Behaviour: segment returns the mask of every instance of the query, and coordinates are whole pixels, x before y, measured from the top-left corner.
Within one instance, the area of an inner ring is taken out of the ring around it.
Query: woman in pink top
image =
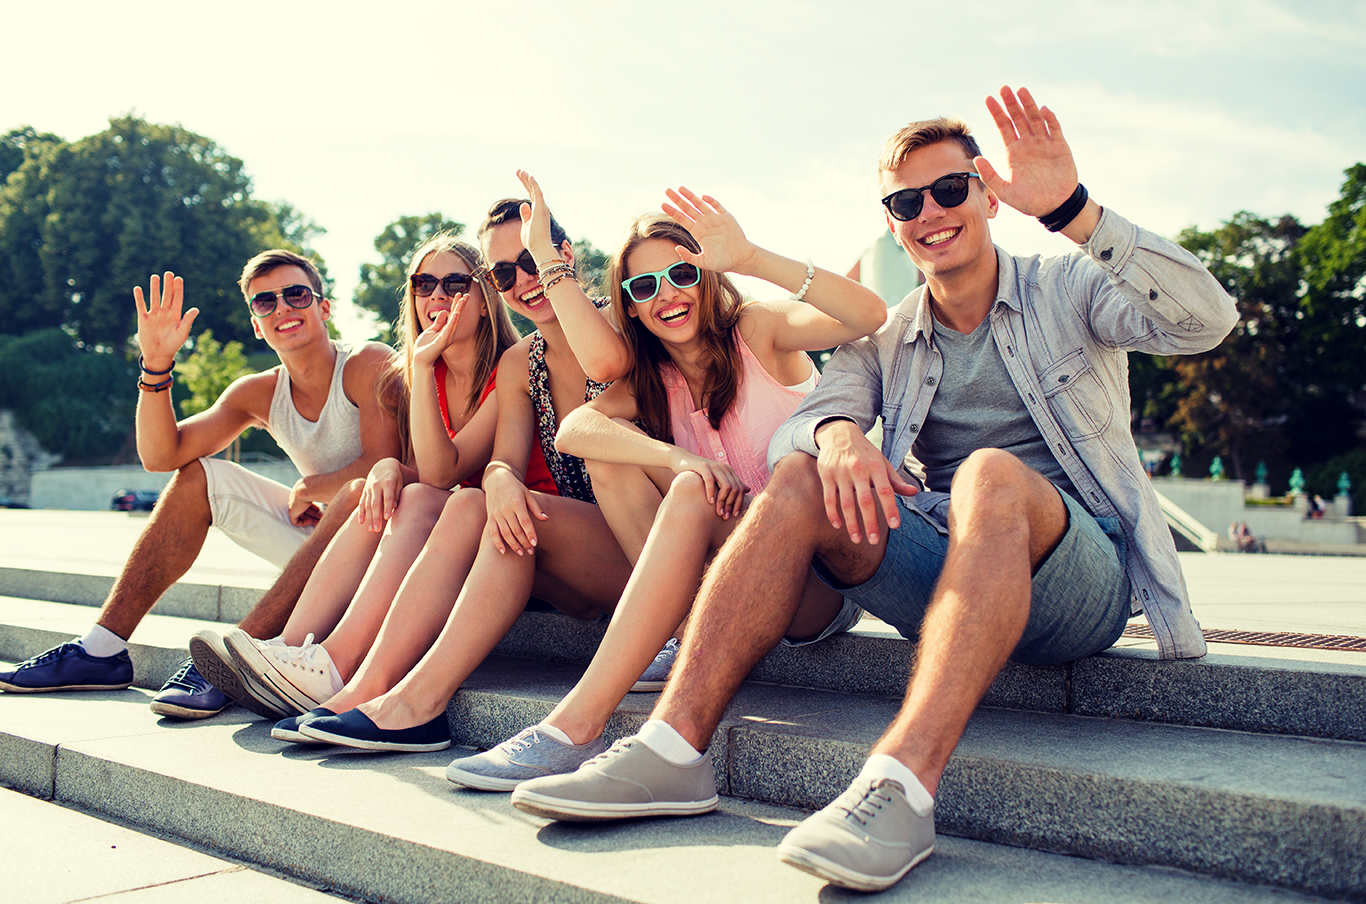
[[[628,690],[661,688],[668,670],[647,685],[641,672],[670,658],[706,564],[730,534],[750,500],[768,482],[767,449],[771,435],[815,383],[816,371],[806,351],[831,347],[866,335],[883,325],[887,307],[874,293],[843,277],[756,247],[714,198],[669,190],[664,214],[638,218],[612,262],[609,283],[614,311],[632,357],[632,370],[593,401],[566,417],[557,435],[556,448],[587,460],[602,512],[635,567],[594,660],[579,683],[545,720],[485,753],[452,762],[446,776],[455,783],[488,790],[511,790],[521,781],[541,775],[568,772],[603,750],[602,732],[608,719]],[[843,613],[843,599],[812,576],[806,590],[822,604],[803,608],[811,617],[788,628],[789,638],[820,637]],[[784,301],[745,303],[726,272],[762,278],[794,293]],[[534,182],[528,185],[537,204],[544,203]]]

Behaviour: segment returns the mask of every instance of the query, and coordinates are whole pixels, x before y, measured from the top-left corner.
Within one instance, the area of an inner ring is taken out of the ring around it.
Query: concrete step
[[[829,901],[853,897],[777,862],[772,849],[804,811],[724,797],[718,813],[684,820],[638,820],[603,826],[559,825],[511,809],[507,795],[457,790],[442,775],[451,754],[385,755],[278,744],[269,738],[267,725],[230,712],[197,724],[161,722],[146,708],[147,692],[130,690],[117,693],[37,697],[0,695],[0,783],[275,871],[336,893],[377,901],[426,902],[439,900],[612,902]],[[934,855],[879,901],[1031,901],[1200,902],[1204,904],[1256,904],[1319,900],[1301,894],[1176,871],[1062,856],[940,834]],[[730,726],[732,761],[765,755],[750,734],[767,734],[772,744],[810,749],[802,739],[809,717]],[[1017,788],[982,787],[998,811],[1008,800],[1024,801]],[[1185,842],[1209,811],[1193,812],[1178,839]],[[806,763],[834,774],[853,760],[843,757],[827,769],[819,759]],[[1263,852],[1271,861],[1281,856],[1285,843],[1276,840]],[[1026,812],[1015,815],[1020,826],[1041,826],[1040,819]],[[792,689],[759,688],[758,693],[792,695]],[[961,806],[947,799],[941,805],[950,815]],[[1117,848],[1120,860],[1132,860],[1131,852]],[[1360,883],[1346,891],[1360,898]],[[480,679],[490,685],[497,669]]]
[[[1099,656],[1044,669],[1009,663],[987,693],[984,705],[1040,712],[1105,717],[1366,742],[1366,653],[1335,653],[1315,659],[1287,658],[1301,651],[1275,650],[1286,659],[1251,654],[1252,648],[1228,644],[1211,645],[1219,651],[1194,661],[1159,661],[1150,642],[1128,640]],[[876,619],[866,619],[853,632],[810,647],[775,649],[757,666],[750,679],[768,683],[896,697],[905,689],[913,646]],[[183,660],[190,635],[206,625],[224,630],[224,600],[246,595],[250,589],[176,585],[134,634],[133,654],[138,686],[157,689]],[[0,568],[0,593],[16,594],[0,598],[0,657],[20,660],[87,630],[92,616],[88,606],[18,598],[52,586],[51,597],[78,597],[84,578],[57,575],[50,586],[40,583],[41,572],[32,572],[16,585],[3,583],[8,575]],[[498,647],[496,653],[584,666],[593,658],[606,623],[580,621],[557,612],[527,611]]]

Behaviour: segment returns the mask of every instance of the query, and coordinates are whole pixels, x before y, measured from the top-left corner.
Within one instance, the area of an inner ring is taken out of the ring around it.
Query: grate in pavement
[[[1202,631],[1207,642],[1229,643],[1288,647],[1323,650],[1366,652],[1366,637],[1343,635],[1330,635],[1278,632],[1262,632],[1206,629]],[[1151,628],[1146,625],[1129,625],[1125,629],[1122,636],[1149,639],[1154,636]]]

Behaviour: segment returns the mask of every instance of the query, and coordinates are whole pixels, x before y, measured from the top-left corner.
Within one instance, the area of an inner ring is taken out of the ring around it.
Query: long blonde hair
[[[649,435],[672,443],[668,401],[660,369],[673,363],[661,340],[630,315],[635,303],[624,296],[620,282],[627,278],[626,257],[647,240],[661,239],[698,253],[702,249],[693,236],[682,226],[663,215],[644,215],[634,220],[623,243],[611,259],[608,278],[611,300],[631,356],[631,369],[626,378],[635,397],[639,418]],[[744,368],[735,334],[744,300],[740,292],[726,275],[699,268],[701,277],[698,289],[699,338],[702,349],[699,364],[705,374],[701,399],[713,429],[719,429],[721,419],[735,402]]]
[[[520,338],[499,295],[490,281],[478,250],[449,231],[442,231],[429,238],[414,250],[406,270],[402,291],[403,303],[395,330],[399,335],[397,346],[399,355],[386,379],[380,381],[380,403],[399,423],[401,443],[405,460],[409,457],[411,446],[408,409],[413,381],[413,348],[421,329],[417,314],[417,298],[412,291],[411,278],[430,255],[447,252],[459,256],[470,269],[474,278],[470,301],[483,303],[485,316],[480,318],[476,336],[478,360],[474,369],[470,394],[466,402],[467,413],[477,408],[484,388],[504,351],[516,343]]]

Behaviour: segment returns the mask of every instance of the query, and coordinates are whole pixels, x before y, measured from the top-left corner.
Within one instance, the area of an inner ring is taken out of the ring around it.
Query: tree
[[[358,287],[352,301],[358,306],[374,313],[379,321],[377,338],[393,344],[398,335],[396,331],[408,265],[412,252],[421,244],[439,232],[448,231],[457,235],[463,233],[463,224],[448,220],[438,211],[421,216],[404,216],[386,226],[374,241],[374,247],[381,259],[379,264],[361,264]]]
[[[197,337],[194,351],[178,367],[179,379],[189,394],[180,400],[181,413],[186,417],[209,409],[234,380],[253,372],[247,361],[241,342],[234,340],[221,344],[214,338],[211,330],[206,330]],[[228,459],[234,461],[240,460],[241,440],[252,431],[250,427],[235,439],[229,448]]]
[[[189,302],[202,309],[197,325],[225,338],[247,340],[252,336],[249,317],[236,286],[243,263],[265,245],[281,245],[308,253],[307,241],[318,233],[317,227],[286,205],[270,205],[254,199],[241,161],[226,154],[207,138],[175,126],[157,125],[128,115],[110,120],[110,128],[71,144],[24,138],[25,160],[0,189],[0,315],[11,332],[59,326],[90,346],[121,349],[135,327],[130,288],[144,283],[152,270],[172,269],[186,278]]]

